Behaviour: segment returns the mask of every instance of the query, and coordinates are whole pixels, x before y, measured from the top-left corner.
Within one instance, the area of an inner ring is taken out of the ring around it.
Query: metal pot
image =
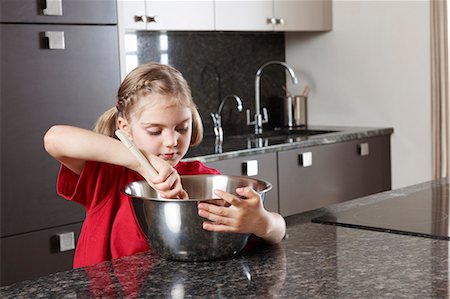
[[[206,220],[199,216],[197,205],[202,201],[219,204],[224,204],[212,191],[219,189],[235,194],[236,188],[249,186],[261,194],[263,200],[264,194],[272,188],[270,182],[244,177],[217,175],[190,175],[181,177],[183,188],[188,192],[190,200],[178,199],[164,199],[159,197],[156,191],[144,181],[133,182],[126,186],[124,192],[132,197],[132,201],[137,219],[142,229],[147,236],[149,244],[152,250],[164,258],[183,261],[202,261],[229,258],[242,250],[248,241],[249,234],[209,232],[202,228],[202,223]]]

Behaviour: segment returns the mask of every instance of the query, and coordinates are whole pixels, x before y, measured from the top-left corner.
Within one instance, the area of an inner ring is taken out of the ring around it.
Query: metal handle
[[[134,18],[134,22],[145,22],[146,16],[141,16],[135,15]]]
[[[275,20],[275,24],[280,25],[284,25],[285,23],[284,19],[282,18],[276,18]]]
[[[44,0],[44,2],[43,15],[54,16],[61,16],[63,15],[62,8],[62,0]]]
[[[307,152],[299,154],[298,159],[298,164],[302,167],[308,167],[312,165],[312,152]]]
[[[158,21],[158,20],[157,16],[146,16],[146,22],[149,23],[157,23]]]
[[[263,116],[262,121],[263,125],[264,123],[268,123],[269,120],[268,115],[267,109],[268,108],[264,107],[262,108]]]
[[[242,175],[249,176],[253,176],[258,175],[258,161],[256,160],[250,160],[248,161],[244,161],[242,164]]]
[[[367,141],[366,143],[362,143],[358,145],[358,152],[360,156],[365,156],[369,155],[369,144]]]
[[[71,250],[75,249],[75,236],[74,232],[68,232],[64,233],[61,233],[56,235],[58,242],[60,252],[68,251]]]
[[[251,121],[250,110],[251,109],[247,109],[246,111],[246,115],[247,125],[253,125],[257,122],[254,120],[255,121]]]
[[[44,34],[48,41],[48,48],[54,50],[60,50],[65,49],[65,41],[64,32],[62,31],[46,31]]]
[[[267,24],[272,24],[272,25],[276,24],[276,22],[275,18],[271,17],[269,18],[267,18],[266,21]]]

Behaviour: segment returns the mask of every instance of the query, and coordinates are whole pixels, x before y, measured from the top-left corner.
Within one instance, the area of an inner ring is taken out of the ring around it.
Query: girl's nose
[[[177,145],[178,141],[178,136],[176,132],[171,132],[164,135],[163,145],[168,147],[172,147]]]

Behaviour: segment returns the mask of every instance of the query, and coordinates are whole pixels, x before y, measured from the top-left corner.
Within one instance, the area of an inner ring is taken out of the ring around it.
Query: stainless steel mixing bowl
[[[230,257],[241,251],[248,241],[249,234],[209,232],[203,229],[201,224],[206,220],[199,216],[197,206],[200,201],[206,201],[218,204],[222,204],[213,191],[219,189],[234,194],[237,187],[250,186],[260,194],[263,201],[264,194],[272,188],[271,184],[265,181],[244,177],[217,175],[190,175],[181,177],[183,188],[188,192],[190,200],[176,199],[164,199],[159,197],[156,191],[144,181],[133,182],[126,186],[124,192],[132,197],[133,206],[140,226],[147,236],[151,249],[162,257],[174,260],[187,261],[200,261],[222,259]]]

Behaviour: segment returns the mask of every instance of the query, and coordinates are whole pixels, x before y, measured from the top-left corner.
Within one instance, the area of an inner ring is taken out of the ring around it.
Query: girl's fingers
[[[181,199],[189,199],[189,196],[187,192],[183,189],[182,190],[179,194],[178,197]]]
[[[209,222],[204,222],[203,225],[203,229],[208,230],[206,231],[224,232],[234,232],[237,230],[233,227],[221,224],[217,224]]]
[[[259,196],[258,192],[256,192],[253,188],[249,187],[240,187],[242,188],[237,188],[236,191],[237,194],[246,198],[250,198],[257,197]]]
[[[199,216],[201,216],[208,219],[212,221],[216,221],[219,217],[228,217],[230,216],[229,209],[226,207],[222,206],[218,206],[214,204],[201,203],[198,205],[199,213],[202,212],[202,215]],[[215,215],[213,217],[209,216],[211,215]],[[215,218],[216,219],[211,219],[211,218]]]
[[[174,183],[173,178],[170,178],[177,172],[172,168],[164,167],[159,169],[158,170],[158,174],[156,177],[152,177],[151,179],[153,183],[158,184],[164,183],[165,182],[169,180],[173,180],[169,182],[171,186]]]
[[[181,181],[179,176],[174,170],[163,182],[159,183],[154,183],[154,186],[157,191],[159,191],[160,195],[167,198],[177,198],[181,193],[181,196],[185,197],[184,193],[188,194],[182,189]]]
[[[151,183],[152,187],[157,191],[161,197],[166,198],[174,198],[188,199],[188,195],[186,191],[182,187],[181,183],[181,179],[176,170],[165,161],[154,155],[150,154],[146,156],[157,171],[159,175],[152,177],[148,179]]]
[[[172,199],[181,198],[186,198],[188,197],[186,191],[183,190],[181,184],[177,182],[176,184],[169,188],[171,189],[167,190],[163,190],[159,192],[162,197],[167,198],[174,198]]]
[[[230,204],[234,206],[238,207],[242,204],[242,200],[238,198],[234,195],[230,193],[222,191],[223,190],[214,190],[214,193],[221,198]]]

